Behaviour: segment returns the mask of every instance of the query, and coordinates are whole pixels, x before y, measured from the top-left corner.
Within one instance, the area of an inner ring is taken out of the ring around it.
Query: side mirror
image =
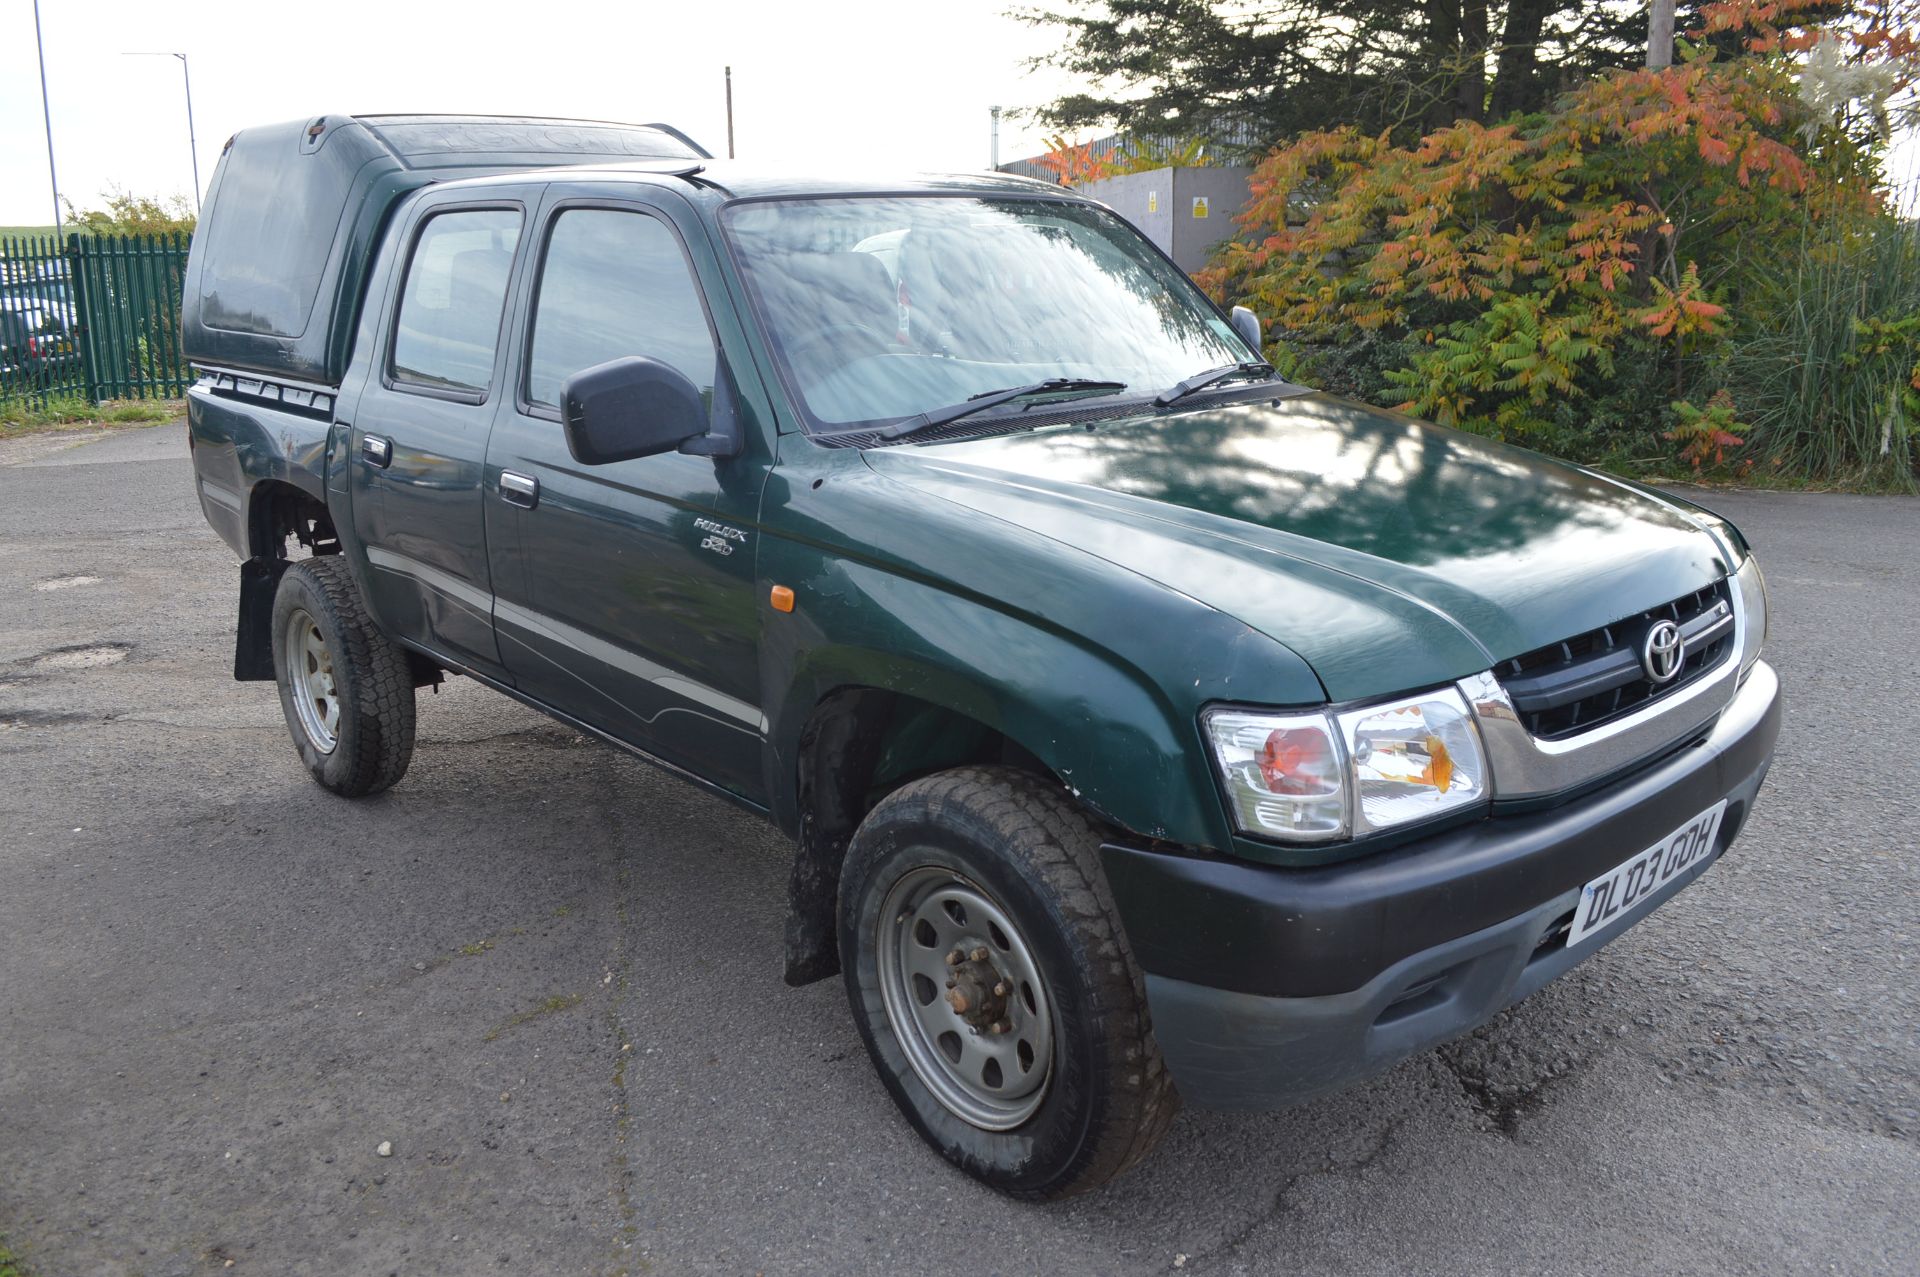
[[[562,414],[569,448],[575,460],[585,465],[600,465],[672,451],[708,433],[708,403],[690,379],[670,366],[648,358],[627,356],[588,368],[569,377],[562,388]]]
[[[1245,306],[1233,306],[1230,315],[1230,322],[1235,332],[1242,337],[1252,349],[1257,358],[1264,358],[1261,326],[1261,322],[1256,314]]]

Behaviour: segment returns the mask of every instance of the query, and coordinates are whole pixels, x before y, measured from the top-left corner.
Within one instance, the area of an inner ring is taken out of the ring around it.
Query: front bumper
[[[1547,811],[1490,818],[1356,861],[1313,869],[1284,869],[1105,846],[1103,860],[1133,953],[1143,970],[1156,1037],[1184,1099],[1197,1106],[1242,1109],[1279,1108],[1344,1086],[1475,1027],[1571,968],[1625,929],[1622,925],[1569,951],[1560,935],[1584,884],[1662,838],[1722,797],[1730,801],[1712,852],[1637,907],[1631,926],[1705,871],[1743,827],[1771,760],[1780,720],[1778,677],[1760,661],[1716,723],[1696,742],[1616,785]]]

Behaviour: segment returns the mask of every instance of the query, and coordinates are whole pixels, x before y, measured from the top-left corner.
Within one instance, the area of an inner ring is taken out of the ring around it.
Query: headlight
[[[1347,793],[1339,747],[1325,713],[1283,715],[1219,710],[1209,711],[1203,720],[1238,827],[1246,833],[1291,841],[1316,842],[1344,837],[1348,830]]]
[[[1476,727],[1462,695],[1450,689],[1342,714],[1339,720],[1351,759],[1350,770],[1355,783],[1354,833],[1362,834],[1420,820],[1487,800],[1488,776]]]
[[[1762,653],[1768,630],[1768,599],[1764,579],[1756,559],[1749,555],[1732,578],[1736,600],[1742,616],[1741,679],[1745,677]]]
[[[1318,842],[1381,831],[1487,801],[1488,775],[1476,727],[1462,696],[1451,688],[1342,713],[1335,719],[1323,713],[1279,715],[1239,710],[1210,710],[1203,720],[1238,827],[1248,834],[1296,842]]]

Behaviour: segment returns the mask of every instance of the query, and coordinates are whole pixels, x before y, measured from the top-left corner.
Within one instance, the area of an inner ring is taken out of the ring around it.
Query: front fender
[[[1210,701],[1237,699],[1276,704],[1316,702],[1324,693],[1303,660],[1243,623],[1165,586],[1031,532],[916,494],[865,472],[851,478],[843,471],[830,504],[810,486],[773,477],[774,503],[791,502],[786,514],[885,523],[884,535],[823,537],[765,536],[759,549],[761,579],[793,589],[793,612],[767,611],[761,646],[761,679],[769,707],[768,794],[782,828],[799,829],[797,780],[801,735],[815,707],[839,688],[866,687],[902,693],[988,725],[1037,757],[1088,806],[1116,825],[1144,838],[1225,849],[1231,845],[1227,819],[1198,728],[1199,708]],[[886,555],[838,549],[834,545],[886,546]]]

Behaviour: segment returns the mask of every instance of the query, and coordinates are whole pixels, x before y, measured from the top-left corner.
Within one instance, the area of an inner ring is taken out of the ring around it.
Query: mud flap
[[[233,678],[240,681],[272,681],[276,677],[273,663],[271,626],[273,605],[280,578],[289,565],[288,560],[276,558],[254,558],[241,563],[241,583]]]

